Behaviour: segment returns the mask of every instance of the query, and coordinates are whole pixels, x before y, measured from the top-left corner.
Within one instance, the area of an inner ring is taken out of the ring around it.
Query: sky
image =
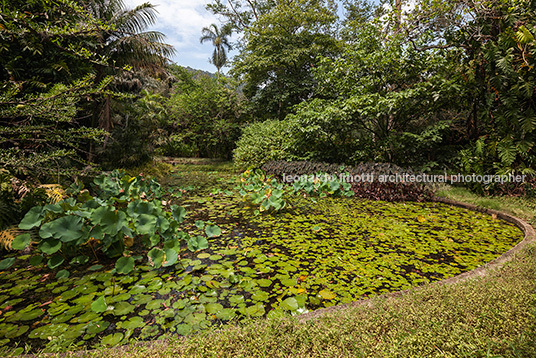
[[[214,15],[205,9],[205,5],[211,0],[123,0],[127,8],[132,8],[147,1],[156,6],[158,13],[157,23],[149,29],[162,32],[166,37],[165,42],[175,47],[176,53],[171,60],[182,66],[186,66],[211,72],[216,72],[216,67],[208,62],[214,49],[210,41],[200,45],[201,29],[208,26],[213,23],[220,25],[220,23]]]
[[[176,53],[171,60],[176,63],[182,66],[186,66],[211,72],[216,72],[216,68],[209,61],[213,51],[213,47],[211,42],[200,43],[199,39],[201,35],[202,28],[214,23],[220,26],[221,24],[217,17],[205,9],[206,4],[212,0],[123,0],[127,8],[132,8],[147,1],[156,6],[158,13],[157,23],[149,29],[159,31],[166,35],[165,42],[175,47]],[[235,53],[230,51],[229,56],[230,59]],[[227,72],[228,68],[223,68],[223,73]],[[338,9],[342,11],[342,6]],[[375,3],[380,1],[374,0]],[[413,0],[407,2],[413,2]]]

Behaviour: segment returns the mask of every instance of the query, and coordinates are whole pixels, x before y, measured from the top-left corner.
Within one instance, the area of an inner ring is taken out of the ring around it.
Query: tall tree
[[[463,0],[436,2],[429,0],[422,0],[405,26],[408,41],[413,42],[413,46],[420,51],[432,48],[448,48],[451,56],[458,64],[461,91],[459,97],[464,105],[466,134],[467,140],[472,143],[467,151],[462,152],[462,161],[467,172],[494,173],[506,173],[520,171],[529,174],[535,173],[536,159],[536,73],[534,60],[536,53],[536,2],[532,0]],[[427,38],[428,42],[419,44],[416,38]]]
[[[202,35],[200,39],[200,44],[209,41],[213,43],[214,49],[210,62],[216,66],[218,74],[220,73],[220,69],[227,64],[227,55],[226,50],[231,50],[232,48],[228,38],[231,34],[231,26],[224,26],[220,29],[214,24],[212,24],[208,27],[204,27],[202,30]]]
[[[164,68],[168,57],[174,53],[173,47],[163,42],[165,36],[157,31],[146,31],[149,26],[155,23],[157,16],[157,12],[155,6],[149,3],[144,3],[128,10],[122,0],[83,0],[83,6],[93,17],[108,25],[111,30],[99,32],[98,40],[94,45],[93,51],[108,59],[108,64],[104,66],[99,64],[95,66],[96,77],[94,82],[99,83],[105,75],[116,73],[126,68],[137,69],[148,69],[154,73]],[[93,125],[108,131],[112,128],[111,94],[108,94],[94,106]],[[105,148],[107,143],[108,137],[105,142]],[[90,153],[94,152],[92,147]]]
[[[98,33],[109,30],[106,25],[95,19],[76,3],[68,0],[47,1],[37,0],[24,5],[3,1],[0,14],[0,68],[0,169],[7,169],[11,174],[23,177],[43,178],[51,174],[68,174],[65,169],[83,161],[88,142],[101,141],[104,132],[83,126],[79,102],[98,96],[111,79],[107,78],[99,82],[101,86],[95,86],[92,66],[105,65],[105,61],[87,46],[96,42]]]
[[[126,9],[123,0],[83,0],[83,6],[93,17],[109,25],[110,30],[99,32],[99,40],[95,45],[94,51],[109,59],[108,69],[115,70],[119,69],[126,65],[136,69],[148,68],[152,70],[160,70],[165,64],[168,57],[174,54],[174,50],[172,46],[163,42],[165,35],[157,31],[146,31],[148,27],[154,24],[157,18],[157,11],[154,4],[144,3],[132,9]],[[96,67],[98,80],[105,74],[106,68]]]
[[[284,118],[293,106],[311,97],[314,92],[315,82],[312,75],[312,70],[318,63],[318,56],[334,56],[339,50],[339,44],[334,35],[334,25],[337,18],[335,5],[329,1],[317,0],[293,0],[289,1],[279,1],[266,13],[260,16],[244,32],[244,45],[236,59],[231,73],[243,79],[245,83],[244,93],[250,99],[257,117]]]

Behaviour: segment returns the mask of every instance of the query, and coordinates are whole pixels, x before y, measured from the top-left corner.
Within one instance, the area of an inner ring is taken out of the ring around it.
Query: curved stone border
[[[523,220],[509,214],[491,209],[488,209],[471,204],[456,201],[446,198],[440,197],[436,197],[434,201],[474,211],[495,215],[499,218],[513,224],[524,232],[524,239],[511,249],[495,259],[474,269],[455,276],[431,283],[428,285],[442,285],[458,283],[472,278],[485,276],[490,271],[501,267],[516,255],[520,251],[536,240],[536,233],[533,227]],[[350,307],[362,305],[373,306],[372,299],[385,299],[396,298],[422,288],[426,286],[417,286],[406,290],[390,292],[377,296],[348,303],[320,309],[295,317],[300,320],[308,320],[320,317],[327,313],[342,310]]]

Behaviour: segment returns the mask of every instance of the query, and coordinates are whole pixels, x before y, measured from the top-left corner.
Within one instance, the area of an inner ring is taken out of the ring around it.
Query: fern
[[[62,200],[66,195],[66,193],[64,189],[58,184],[46,184],[44,185],[40,185],[39,188],[43,188],[45,191],[48,198],[52,204],[55,204]]]
[[[531,32],[524,26],[522,24],[522,27],[521,25],[516,33],[516,38],[518,42],[522,44],[526,44],[534,42],[535,39]]]
[[[10,227],[17,222],[19,214],[18,208],[12,203],[5,199],[0,196],[0,230],[6,229]]]

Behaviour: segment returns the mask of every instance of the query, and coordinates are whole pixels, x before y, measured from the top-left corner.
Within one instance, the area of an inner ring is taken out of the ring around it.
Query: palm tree
[[[210,62],[216,66],[218,74],[220,73],[220,69],[227,63],[227,56],[226,49],[231,51],[232,47],[229,42],[228,38],[231,34],[231,28],[228,26],[224,26],[219,30],[216,24],[212,24],[208,27],[204,27],[202,30],[202,35],[200,39],[200,43],[203,43],[207,41],[211,41],[214,47],[214,51],[211,58]]]
[[[155,6],[147,2],[130,9],[125,8],[124,0],[83,0],[82,5],[89,14],[94,18],[102,21],[104,25],[98,34],[98,39],[93,52],[106,58],[108,65],[95,64],[95,83],[100,83],[105,75],[120,72],[126,67],[136,70],[146,70],[155,73],[162,69],[166,63],[169,56],[174,54],[174,47],[163,42],[165,35],[157,31],[146,31],[149,26],[155,23],[157,16]],[[94,108],[93,125],[108,131],[112,128],[111,103],[111,97],[108,93],[102,101],[98,101]],[[113,81],[121,81],[121,76],[116,76]],[[93,154],[93,148],[90,146],[90,161]],[[107,135],[103,146],[106,147],[108,137]]]
[[[117,69],[127,65],[135,69],[143,69],[158,70],[164,66],[168,57],[174,54],[174,50],[172,46],[163,42],[165,35],[157,31],[145,31],[149,26],[154,24],[157,18],[157,12],[155,6],[149,3],[144,3],[132,9],[126,9],[123,0],[85,0],[82,5],[94,18],[102,21],[109,29],[100,32],[95,51],[100,55],[107,57],[112,69]],[[97,81],[101,81],[105,71],[104,66],[97,68]]]

